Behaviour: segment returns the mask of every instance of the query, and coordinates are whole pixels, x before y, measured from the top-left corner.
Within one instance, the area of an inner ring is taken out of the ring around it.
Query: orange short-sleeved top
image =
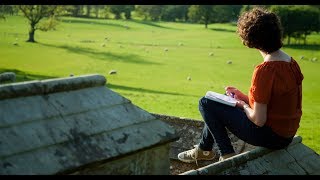
[[[254,102],[263,104],[267,104],[267,120],[265,126],[271,127],[274,132],[283,137],[290,137],[294,136],[299,126],[301,115],[302,117],[302,85],[303,75],[299,66],[295,60],[292,57],[290,62],[278,61],[266,61],[255,67],[252,77],[251,85],[248,96],[250,107],[254,108]]]

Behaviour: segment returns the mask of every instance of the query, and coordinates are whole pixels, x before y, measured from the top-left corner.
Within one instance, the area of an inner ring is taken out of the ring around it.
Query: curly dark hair
[[[250,48],[255,48],[260,50],[268,54],[278,50],[282,47],[282,33],[283,31],[279,17],[274,13],[266,10],[262,8],[258,7],[244,13],[239,17],[237,25],[237,32],[241,38],[243,44]]]

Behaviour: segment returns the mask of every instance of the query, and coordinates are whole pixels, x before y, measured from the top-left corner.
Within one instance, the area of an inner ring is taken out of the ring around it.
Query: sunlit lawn
[[[198,100],[209,90],[224,92],[223,87],[227,85],[233,85],[246,92],[248,91],[254,66],[263,61],[257,50],[247,48],[243,46],[235,32],[236,26],[229,24],[210,24],[208,29],[204,29],[204,25],[193,24],[144,22],[140,21],[79,19],[75,18],[64,18],[55,31],[45,32],[37,31],[35,37],[38,43],[26,43],[28,28],[26,20],[21,17],[15,16],[1,22],[0,31],[0,71],[14,71],[18,74],[19,80],[25,80],[61,77],[66,77],[71,74],[78,75],[98,73],[104,75],[107,79],[107,87],[131,100],[135,104],[149,112],[197,119],[202,120],[198,110]],[[307,46],[292,46],[283,48],[298,61],[305,77],[303,84],[303,115],[298,133],[303,137],[303,142],[320,153],[320,127],[319,123],[320,115],[320,103],[319,62],[312,62],[308,59],[315,57],[320,58],[320,35],[316,34],[309,37]],[[117,75],[108,75],[109,70],[117,70]],[[14,41],[18,41],[18,46],[13,45]],[[300,56],[304,56],[304,60],[300,60]],[[232,64],[227,64],[227,61],[232,61]],[[318,45],[313,44],[318,41]],[[186,79],[191,76],[191,80]]]

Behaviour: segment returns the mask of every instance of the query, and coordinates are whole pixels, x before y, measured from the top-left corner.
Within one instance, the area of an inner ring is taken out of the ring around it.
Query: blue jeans
[[[266,126],[260,127],[256,125],[251,121],[248,118],[243,110],[239,108],[226,105],[207,99],[204,97],[199,100],[199,110],[205,122],[205,125],[203,130],[202,137],[199,144],[200,149],[207,151],[212,150],[214,142],[218,146],[221,155],[223,155],[235,152],[228,136],[226,128],[232,133],[240,139],[252,145],[257,146],[265,147],[271,149],[280,149],[285,147],[289,145],[293,137],[287,138],[282,137],[273,132],[271,128]]]

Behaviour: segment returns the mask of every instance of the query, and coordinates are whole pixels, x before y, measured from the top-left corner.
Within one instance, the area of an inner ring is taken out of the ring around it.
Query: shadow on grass
[[[185,96],[198,97],[198,96],[186,94],[177,93],[171,92],[161,91],[146,89],[142,88],[138,88],[126,86],[113,84],[109,83],[107,83],[107,87],[111,89],[116,89],[123,90],[134,91],[144,93],[150,93],[161,94],[172,95]]]
[[[284,45],[283,47],[293,49],[306,50],[315,51],[319,51],[320,49],[320,45],[314,44],[305,44],[307,45],[296,44],[286,45],[288,44]]]
[[[99,25],[103,25],[117,27],[127,29],[127,26],[119,24],[112,23],[106,22],[101,22],[89,20],[82,19],[80,20],[73,19],[73,20],[62,19],[61,21],[65,23],[75,23],[86,24],[90,25],[88,24]]]
[[[231,30],[222,28],[210,28],[211,30],[216,31],[229,32],[235,33],[236,31],[235,30]]]
[[[61,45],[62,46],[48,44],[40,43],[38,43],[44,46],[50,47],[63,49],[66,50],[71,53],[79,54],[87,56],[93,59],[96,59],[106,61],[120,61],[126,63],[142,64],[149,65],[153,64],[154,65],[159,65],[162,63],[158,63],[147,61],[141,58],[140,56],[132,54],[122,55],[112,53],[108,52],[100,52],[95,50],[95,49],[79,47],[75,46]]]
[[[16,82],[28,81],[35,80],[40,80],[56,78],[58,77],[48,76],[41,75],[35,74],[33,74],[26,72],[15,69],[10,69],[0,68],[0,74],[6,72],[14,72],[16,75]]]
[[[151,21],[140,20],[136,20],[132,19],[131,20],[127,20],[133,22],[140,24],[151,26],[161,28],[168,29],[177,30],[181,30],[177,28],[175,28],[167,27],[159,25]]]

